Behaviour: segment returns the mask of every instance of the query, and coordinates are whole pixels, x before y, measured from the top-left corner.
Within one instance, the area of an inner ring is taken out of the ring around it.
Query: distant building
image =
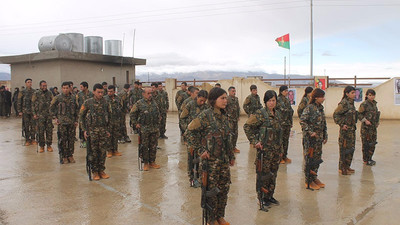
[[[137,58],[117,56],[65,51],[59,51],[55,50],[43,52],[21,55],[0,57],[0,64],[10,64],[11,68],[11,83],[12,87],[19,87],[24,86],[24,80],[29,77],[33,79],[33,88],[39,88],[39,80],[46,80],[49,87],[55,86],[60,87],[63,81],[72,81],[78,88],[81,81],[88,81],[91,90],[93,84],[105,81],[109,84],[117,85],[121,89],[125,83],[132,83],[135,79],[135,67],[138,65],[146,65],[146,60]]]

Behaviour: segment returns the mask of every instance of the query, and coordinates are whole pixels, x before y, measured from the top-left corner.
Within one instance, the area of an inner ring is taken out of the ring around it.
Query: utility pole
[[[311,14],[310,31],[310,39],[311,37],[310,42],[310,73],[311,79],[313,76],[313,2],[314,1],[310,0],[311,4],[310,3]]]

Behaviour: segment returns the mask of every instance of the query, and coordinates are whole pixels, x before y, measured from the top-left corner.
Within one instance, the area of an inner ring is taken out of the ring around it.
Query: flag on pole
[[[286,35],[276,38],[275,40],[281,48],[282,47],[288,49],[290,49],[290,45],[289,34],[286,34]]]

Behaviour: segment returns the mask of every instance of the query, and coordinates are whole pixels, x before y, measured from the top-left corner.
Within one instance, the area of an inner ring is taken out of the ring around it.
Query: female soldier
[[[325,99],[325,93],[322,89],[316,88],[312,93],[310,103],[304,110],[300,118],[300,123],[302,127],[303,133],[303,137],[305,148],[304,157],[305,155],[305,173],[306,187],[317,190],[326,187],[317,177],[319,167],[319,163],[314,163],[321,160],[322,152],[322,144],[326,143],[328,138],[326,121],[325,119],[324,108],[322,105]]]
[[[351,174],[355,172],[355,170],[350,168],[352,161],[355,148],[355,134],[357,119],[357,113],[356,109],[354,105],[355,93],[355,88],[351,86],[347,86],[344,90],[344,93],[341,101],[335,111],[333,115],[335,123],[339,125],[340,129],[339,136],[339,145],[340,153],[339,168],[339,172],[343,175],[347,175]]]
[[[282,136],[283,132],[281,128],[281,121],[279,112],[276,110],[277,98],[275,91],[270,90],[265,93],[264,98],[265,108],[260,109],[250,116],[244,126],[245,133],[251,144],[255,145],[257,152],[257,161],[256,165],[257,179],[256,187],[260,204],[260,209],[266,211],[263,207],[265,205],[267,206],[271,204],[269,203],[280,204],[273,196],[276,184],[276,179],[280,161],[280,156],[282,152]]]
[[[307,87],[305,90],[305,92],[301,101],[299,105],[297,111],[299,119],[300,118],[302,113],[303,113],[303,111],[306,107],[307,106],[309,101],[311,98],[311,93],[313,90],[313,88],[311,87]]]
[[[284,85],[279,88],[279,95],[277,99],[277,103],[276,110],[280,112],[281,118],[281,126],[283,131],[282,138],[282,149],[283,147],[282,155],[280,163],[283,164],[287,163],[291,163],[291,159],[287,158],[289,141],[291,127],[293,126],[293,112],[294,112],[289,101],[287,97],[288,93],[288,87]]]
[[[361,126],[362,150],[363,154],[363,158],[364,164],[371,166],[375,165],[376,163],[372,158],[373,154],[374,154],[377,137],[377,128],[379,125],[379,121],[380,113],[376,105],[378,103],[374,100],[376,94],[373,89],[368,89],[366,93],[365,101],[360,105],[359,110],[359,118],[362,123]]]
[[[203,218],[211,225],[217,224],[230,225],[224,219],[230,183],[230,170],[229,166],[234,166],[235,158],[231,141],[231,137],[228,119],[224,110],[227,104],[227,92],[219,87],[215,87],[209,91],[208,101],[211,107],[203,112],[189,124],[186,133],[189,147],[201,146],[200,153],[202,168],[202,192],[202,206],[206,213],[203,213]],[[207,192],[211,191],[215,194],[206,195],[204,193],[205,189]],[[199,133],[202,138],[195,138]]]

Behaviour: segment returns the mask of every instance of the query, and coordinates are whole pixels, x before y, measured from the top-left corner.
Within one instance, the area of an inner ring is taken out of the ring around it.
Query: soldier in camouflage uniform
[[[81,90],[76,96],[77,101],[79,109],[81,109],[80,108],[86,100],[93,97],[93,93],[89,91],[88,87],[88,83],[85,81],[80,83],[80,88]],[[82,148],[86,148],[86,143],[83,132],[83,131],[80,125],[79,128],[79,137],[81,141],[81,146]]]
[[[281,123],[282,131],[283,129],[282,140],[283,150],[281,159],[280,163],[283,164],[287,163],[291,163],[291,159],[287,158],[289,141],[291,127],[293,126],[293,116],[294,110],[293,110],[289,101],[287,97],[288,93],[288,87],[284,85],[279,88],[279,94],[278,96],[276,109],[280,112],[281,118],[282,119]]]
[[[40,148],[39,151],[40,153],[44,152],[45,144],[47,144],[47,151],[52,152],[53,150],[51,146],[52,142],[53,129],[52,116],[50,109],[50,107],[53,97],[52,93],[47,89],[47,85],[46,81],[41,80],[40,83],[40,89],[33,94],[32,99],[32,108],[33,116],[37,125],[38,131],[38,136],[39,140],[38,140]]]
[[[156,150],[158,142],[159,132],[160,114],[159,109],[156,103],[152,98],[152,89],[148,87],[144,89],[143,98],[134,104],[131,110],[130,115],[131,120],[134,126],[140,131],[139,133],[142,144],[140,151],[144,163],[143,170],[148,171],[150,167],[158,169],[161,167],[155,163],[156,157]]]
[[[26,141],[24,146],[28,146],[32,144],[38,144],[35,140],[35,131],[36,133],[35,125],[35,121],[33,120],[32,107],[32,97],[35,91],[32,87],[32,79],[28,78],[25,81],[26,88],[19,92],[18,97],[18,106],[19,116],[22,116],[23,132]]]
[[[160,126],[160,138],[167,139],[169,138],[165,135],[166,129],[166,125],[167,113],[169,108],[169,104],[168,93],[164,90],[161,82],[159,82],[158,85],[158,90],[159,92],[161,105],[160,106],[161,119]]]
[[[197,97],[199,90],[197,87],[190,86],[188,89],[189,93],[190,93],[190,97],[186,99],[185,99],[181,105],[181,112],[182,112],[190,102],[195,101],[193,100]],[[180,113],[179,116],[179,125],[181,129],[182,131],[183,129],[183,133],[185,132],[188,124],[185,124],[185,121],[180,118]],[[185,143],[186,141],[185,137],[186,136],[182,135],[184,139]]]
[[[91,164],[92,168],[93,178],[94,180],[107,179],[110,177],[104,172],[105,168],[106,152],[109,147],[108,141],[109,143],[110,134],[108,131],[110,130],[111,110],[110,106],[103,97],[104,90],[101,84],[98,83],[93,86],[93,91],[94,97],[89,99],[81,106],[79,114],[79,122],[84,132],[84,136],[88,141],[88,147],[90,147],[88,153],[89,155],[87,156]]]
[[[376,92],[372,89],[368,89],[366,93],[365,101],[360,105],[358,112],[359,118],[362,123],[361,126],[361,134],[362,144],[363,160],[365,165],[372,166],[377,163],[372,159],[375,149],[375,145],[377,144],[377,128],[379,125],[380,113],[377,107],[377,103],[375,99]]]
[[[234,152],[236,153],[240,153],[240,150],[236,147],[238,136],[238,123],[240,115],[240,108],[239,104],[238,99],[235,95],[236,95],[236,91],[235,87],[231,86],[228,90],[229,95],[227,99],[228,100],[228,104],[227,105],[226,110],[231,127],[232,133],[232,144],[234,147]]]
[[[200,90],[196,99],[185,106],[182,110],[180,117],[182,118],[183,124],[182,124],[186,130],[189,123],[199,115],[200,113],[209,108],[209,106],[206,102],[208,97],[208,92],[204,90]],[[200,187],[200,183],[197,176],[196,178],[194,173],[199,174],[199,165],[198,163],[194,163],[192,159],[196,159],[200,156],[199,154],[199,150],[201,146],[192,146],[191,149],[188,145],[188,174],[190,179],[190,183],[192,187]],[[195,164],[197,169],[198,170],[194,171]],[[201,137],[196,137],[201,139]]]
[[[113,156],[121,156],[122,154],[118,152],[118,139],[119,141],[121,134],[120,136],[121,115],[123,114],[121,101],[117,95],[115,93],[115,87],[114,85],[110,85],[109,87],[108,85],[108,95],[104,97],[104,98],[111,108],[110,124],[108,132],[110,133],[109,146],[108,150],[107,157],[110,158]]]
[[[249,141],[254,145],[257,150],[257,155],[263,153],[262,161],[264,162],[260,166],[263,174],[266,174],[266,178],[261,181],[262,183],[260,187],[266,190],[263,195],[258,194],[259,201],[263,201],[263,205],[278,204],[280,203],[273,197],[276,185],[277,172],[279,168],[280,156],[282,152],[282,138],[283,132],[281,126],[281,119],[279,111],[276,110],[277,98],[275,91],[270,90],[265,93],[264,98],[265,108],[259,109],[249,117],[244,126],[244,130]]]
[[[178,118],[182,111],[181,108],[181,104],[182,106],[183,101],[190,97],[188,93],[187,87],[187,83],[186,82],[182,82],[181,86],[181,90],[178,91],[175,98],[175,102],[178,110]],[[181,130],[181,134],[182,136],[185,131],[181,126],[179,123],[180,132]]]
[[[255,113],[255,111],[262,108],[262,106],[260,102],[260,98],[258,94],[257,93],[257,86],[255,85],[251,85],[250,88],[251,94],[248,96],[246,98],[243,104],[243,108],[246,113],[250,118],[250,115]]]
[[[231,179],[229,166],[233,166],[235,162],[235,158],[231,141],[231,133],[225,109],[227,104],[227,96],[226,91],[215,86],[209,93],[208,100],[211,107],[203,112],[189,124],[186,132],[189,148],[195,149],[199,147],[202,167],[209,167],[203,170],[203,176],[207,176],[208,180],[206,190],[213,190],[216,186],[220,191],[215,195],[207,198],[206,202],[211,208],[208,212],[207,223],[212,225],[219,224],[229,224],[224,219]]]
[[[62,93],[53,98],[50,109],[53,115],[55,116],[58,127],[57,135],[58,137],[58,143],[60,159],[60,164],[75,163],[73,156],[74,150],[75,130],[78,124],[78,112],[79,108],[75,98],[71,95],[69,83],[64,81],[62,84]]]
[[[356,109],[354,105],[355,93],[355,88],[351,86],[347,86],[344,90],[344,93],[341,101],[336,109],[333,114],[334,122],[339,125],[340,129],[339,136],[339,147],[340,153],[339,168],[339,172],[343,175],[348,175],[354,173],[354,169],[350,168],[352,161],[355,148],[355,135],[357,119],[357,113]]]
[[[310,102],[304,110],[300,118],[300,122],[302,129],[303,133],[303,137],[305,148],[304,155],[306,164],[304,169],[305,174],[306,188],[310,183],[309,187],[315,190],[326,187],[317,177],[318,170],[319,168],[319,164],[315,165],[306,165],[312,161],[307,159],[311,158],[315,161],[320,160],[322,156],[322,145],[326,143],[328,138],[326,121],[324,112],[324,108],[322,104],[325,99],[325,93],[322,89],[316,88],[312,93],[312,97]]]
[[[313,90],[313,88],[311,87],[307,87],[305,90],[305,92],[301,101],[298,107],[297,112],[299,119],[301,116],[303,111],[306,107],[307,106],[309,101],[311,98],[311,94]]]
[[[131,141],[128,135],[127,136],[126,118],[126,114],[129,113],[129,90],[130,86],[129,84],[125,84],[123,89],[118,95],[119,98],[121,102],[122,108],[121,120],[119,121],[121,122],[120,127],[120,142],[123,143],[127,142],[130,143]]]
[[[107,90],[108,84],[107,82],[102,82],[103,92],[103,96],[106,96],[108,92]]]
[[[143,91],[141,87],[142,85],[142,83],[138,81],[135,81],[134,84],[134,88],[130,91],[129,98],[129,104],[130,110],[134,104],[138,101],[143,98]],[[130,121],[130,125],[136,134],[137,133],[138,133],[137,129],[133,126],[132,121]]]

